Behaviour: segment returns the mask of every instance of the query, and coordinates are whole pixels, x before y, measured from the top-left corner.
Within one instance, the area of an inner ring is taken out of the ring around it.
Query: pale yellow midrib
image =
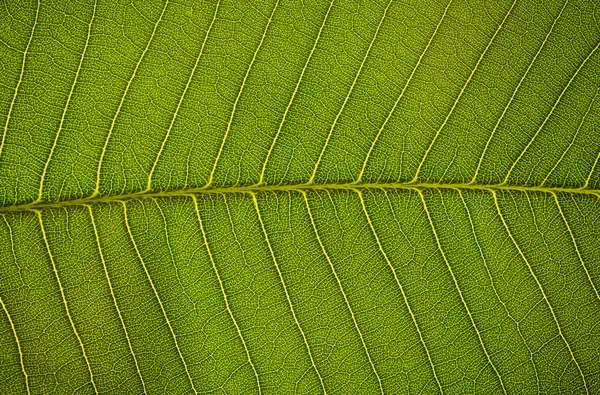
[[[375,190],[425,190],[430,189],[445,190],[484,191],[561,194],[566,194],[595,196],[600,199],[600,189],[564,187],[512,185],[500,184],[443,183],[429,182],[383,182],[379,183],[369,182],[359,183],[350,182],[346,183],[311,184],[257,185],[230,186],[206,188],[201,187],[163,191],[139,191],[126,194],[95,197],[90,196],[77,199],[66,200],[58,202],[36,202],[0,207],[0,213],[15,212],[85,205],[101,203],[111,203],[134,199],[177,197],[184,197],[193,194],[203,195],[234,194],[277,192],[310,191],[328,190],[332,191]]]

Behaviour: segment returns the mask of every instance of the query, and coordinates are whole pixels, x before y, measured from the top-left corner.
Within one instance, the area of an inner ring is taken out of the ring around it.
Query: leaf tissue
[[[599,394],[600,378],[600,4],[595,0],[0,0],[0,394]]]

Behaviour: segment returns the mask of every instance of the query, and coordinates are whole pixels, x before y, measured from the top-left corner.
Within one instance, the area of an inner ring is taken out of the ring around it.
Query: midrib
[[[0,213],[56,208],[123,201],[135,199],[170,197],[184,197],[193,194],[201,195],[222,194],[236,194],[270,192],[283,192],[319,190],[342,191],[365,190],[385,189],[390,190],[425,190],[429,189],[448,190],[481,191],[530,192],[549,193],[567,193],[577,195],[593,195],[600,199],[600,189],[561,187],[529,186],[502,184],[441,183],[418,182],[373,183],[365,182],[359,183],[299,184],[275,185],[260,185],[217,187],[207,188],[203,187],[153,192],[137,192],[125,194],[99,197],[91,197],[53,202],[26,203],[17,205],[0,207]]]

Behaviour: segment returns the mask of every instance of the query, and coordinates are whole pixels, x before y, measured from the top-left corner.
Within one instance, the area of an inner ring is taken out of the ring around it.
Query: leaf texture
[[[372,394],[545,393],[594,394],[600,392],[600,52],[600,7],[594,0],[364,0],[176,0],[112,1],[4,0],[0,9],[0,394],[93,393]]]

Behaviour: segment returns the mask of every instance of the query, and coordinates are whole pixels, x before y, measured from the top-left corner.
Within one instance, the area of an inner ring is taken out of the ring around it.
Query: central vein
[[[41,202],[27,203],[10,206],[0,207],[0,212],[16,212],[35,209],[56,208],[99,203],[109,203],[137,199],[171,197],[183,197],[192,194],[202,195],[258,193],[273,192],[313,191],[324,190],[334,191],[371,190],[383,189],[388,190],[425,190],[430,189],[447,190],[480,191],[530,192],[545,193],[566,193],[580,195],[592,195],[600,198],[600,190],[596,189],[584,188],[537,186],[530,186],[499,184],[444,183],[426,182],[408,182],[376,183],[362,182],[359,183],[301,184],[230,186],[207,188],[203,187],[162,191],[144,191],[118,195],[96,196],[53,202]]]

